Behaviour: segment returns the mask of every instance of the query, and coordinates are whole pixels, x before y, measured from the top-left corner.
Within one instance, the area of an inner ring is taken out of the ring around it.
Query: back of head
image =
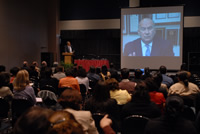
[[[173,120],[180,116],[180,115],[183,110],[184,106],[184,102],[182,98],[180,96],[176,95],[170,95],[172,96],[168,96],[166,100],[165,111],[165,115],[167,119],[172,120]]]
[[[67,68],[65,71],[66,76],[74,76],[74,73],[72,68]]]
[[[153,76],[153,78],[158,87],[160,87],[163,80],[162,75],[161,73],[155,73]]]
[[[10,69],[10,73],[14,76],[16,76],[19,70],[19,68],[18,67],[14,67]]]
[[[166,67],[162,65],[163,66],[160,66],[159,70],[161,74],[166,74],[167,70],[167,68]]]
[[[41,67],[47,67],[47,62],[46,61],[42,61],[41,65],[43,66]]]
[[[149,67],[145,67],[144,70],[145,75],[150,75],[150,71]]]
[[[82,102],[82,97],[80,93],[76,90],[71,89],[67,89],[63,91],[58,101],[62,106],[64,108],[71,108],[76,110],[80,110],[80,105]]]
[[[101,72],[101,68],[99,67],[97,67],[96,70],[96,74],[99,74]]]
[[[152,91],[158,91],[159,87],[156,82],[155,82],[153,78],[149,77],[150,78],[145,79],[145,82],[149,91],[151,92]]]
[[[46,109],[39,107],[33,107],[29,109],[29,110],[22,114],[15,124],[14,128],[13,130],[14,134],[48,134],[49,128],[50,130],[50,122],[48,120],[49,116],[54,112],[52,110]]]
[[[56,66],[55,73],[59,72],[63,72],[64,71],[64,67],[62,66],[58,66],[57,68]]]
[[[17,90],[23,90],[29,83],[29,75],[28,71],[24,70],[20,70],[17,74],[15,79],[13,83],[14,89]]]
[[[146,85],[143,81],[139,81],[141,82],[138,82],[133,93],[132,101],[137,102],[141,102],[150,103],[150,99],[149,92]]]
[[[88,70],[92,73],[95,73],[95,67],[94,66],[90,66],[90,70]]]
[[[0,88],[4,86],[8,86],[10,79],[10,74],[5,72],[1,72],[3,73],[0,73]]]
[[[105,75],[106,75],[108,70],[106,65],[103,65],[101,68],[102,73]]]
[[[110,68],[114,68],[114,63],[112,61],[110,64]]]
[[[177,73],[177,74],[179,81],[182,81],[187,88],[188,84],[189,80],[188,81],[189,76],[189,72],[185,71],[181,71]]]
[[[6,67],[4,65],[0,65],[0,72],[5,72],[6,71]]]
[[[83,129],[83,128],[76,120],[72,114],[66,111],[58,111],[54,112],[50,117],[49,120],[51,123],[51,125],[52,129],[50,134],[84,134]]]
[[[94,90],[93,97],[96,101],[105,101],[110,98],[110,95],[109,90],[107,85],[104,81],[100,80],[99,80],[95,86]]]
[[[125,68],[124,67],[121,71],[121,75],[122,79],[128,79],[129,77],[129,69]]]
[[[119,89],[119,85],[117,80],[115,78],[112,78],[108,79],[105,81],[108,86],[109,90],[118,90]]]
[[[140,69],[136,69],[135,72],[135,77],[136,79],[140,79],[142,77],[142,73],[143,73]]]
[[[51,78],[52,74],[52,68],[50,67],[46,67],[45,70],[45,77],[47,78]]]
[[[86,70],[83,68],[79,68],[77,71],[77,76],[82,77],[86,77],[87,75]]]

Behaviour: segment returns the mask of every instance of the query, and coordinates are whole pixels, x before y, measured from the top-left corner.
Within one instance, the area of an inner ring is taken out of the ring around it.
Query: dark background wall
[[[61,39],[63,44],[66,40],[70,40],[76,49],[78,58],[86,55],[87,54],[95,54],[108,59],[113,62],[117,65],[118,69],[120,68],[120,29],[106,29],[102,30],[96,29],[90,30],[61,30]],[[129,0],[105,0],[97,1],[89,0],[81,1],[75,0],[71,1],[61,0],[60,3],[60,21],[79,20],[86,20],[109,19],[120,19],[120,12],[121,8],[129,8]],[[145,7],[168,6],[180,6],[180,5],[184,6],[184,17],[196,16],[200,16],[200,11],[198,6],[200,3],[198,0],[161,0],[163,1],[157,0],[140,0],[140,7]],[[200,27],[184,27],[183,40],[183,62],[188,63],[193,58],[189,56],[191,52],[200,52]],[[200,70],[198,67],[200,63],[194,63],[198,66],[192,68],[194,70]]]

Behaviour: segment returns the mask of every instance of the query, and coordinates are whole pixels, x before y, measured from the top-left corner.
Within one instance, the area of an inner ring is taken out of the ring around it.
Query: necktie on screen
[[[145,56],[150,56],[150,46],[149,45],[145,45],[147,49],[146,50]]]

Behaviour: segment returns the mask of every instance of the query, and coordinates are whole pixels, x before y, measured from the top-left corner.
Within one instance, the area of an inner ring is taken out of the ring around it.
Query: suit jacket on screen
[[[161,39],[162,38],[154,38],[153,41],[152,48],[150,56],[174,56],[173,50],[173,46],[169,41]],[[125,47],[123,55],[126,56],[142,56],[142,55],[141,38],[137,39],[133,41],[126,44]]]

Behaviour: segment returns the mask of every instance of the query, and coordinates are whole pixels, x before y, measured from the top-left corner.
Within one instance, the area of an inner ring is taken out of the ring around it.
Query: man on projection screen
[[[168,41],[161,38],[155,36],[156,32],[154,26],[154,22],[149,18],[145,18],[140,21],[138,29],[138,33],[140,36],[140,38],[126,44],[125,46],[124,53],[123,55],[126,56],[174,56],[173,49],[173,45]]]

